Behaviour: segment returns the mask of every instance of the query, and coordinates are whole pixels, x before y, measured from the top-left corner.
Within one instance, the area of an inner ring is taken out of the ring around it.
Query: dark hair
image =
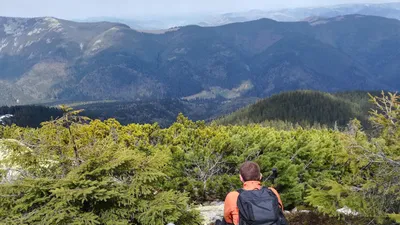
[[[254,162],[248,161],[244,163],[243,163],[240,168],[240,174],[245,182],[248,181],[259,181],[260,179],[260,168],[258,164]]]

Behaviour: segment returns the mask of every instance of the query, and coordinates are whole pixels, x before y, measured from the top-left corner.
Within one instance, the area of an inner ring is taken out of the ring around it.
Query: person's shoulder
[[[226,197],[226,200],[233,199],[237,199],[239,195],[239,192],[237,191],[231,191],[233,192],[229,192]]]
[[[227,198],[229,196],[233,197],[234,196],[239,196],[239,192],[236,190],[234,191],[232,191],[227,194]]]

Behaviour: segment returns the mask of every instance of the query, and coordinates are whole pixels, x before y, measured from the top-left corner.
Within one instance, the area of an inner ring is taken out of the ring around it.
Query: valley
[[[10,114],[14,115],[13,122],[20,126],[39,127],[40,123],[62,115],[62,111],[57,107],[64,105],[79,110],[84,110],[82,114],[93,119],[105,120],[113,118],[125,125],[133,123],[144,124],[151,124],[156,123],[162,127],[168,127],[174,123],[179,114],[183,114],[193,121],[204,121],[208,124],[233,125],[240,125],[259,124],[274,127],[278,129],[291,129],[295,127],[312,128],[327,128],[344,130],[352,119],[358,119],[366,130],[370,129],[369,122],[369,112],[373,105],[369,101],[370,95],[379,96],[380,91],[353,91],[333,93],[305,90],[278,93],[265,99],[249,98],[242,98],[230,100],[219,99],[211,100],[201,100],[191,101],[175,99],[169,99],[134,101],[119,101],[59,102],[47,103],[42,106],[29,105],[25,106],[0,107],[0,115]]]

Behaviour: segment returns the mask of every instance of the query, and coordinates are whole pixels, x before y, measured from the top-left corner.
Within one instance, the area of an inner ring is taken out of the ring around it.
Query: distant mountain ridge
[[[300,89],[312,89],[324,91],[334,91],[360,89],[377,90],[375,89],[396,90],[400,87],[399,75],[400,21],[372,16],[350,15],[324,19],[319,18],[308,21],[296,22],[280,22],[264,19],[243,23],[237,23],[216,27],[189,26],[168,30],[155,34],[139,32],[124,24],[104,22],[94,23],[80,23],[52,18],[0,18],[0,104],[24,104],[68,100],[84,101],[89,100],[121,100],[132,101],[150,99],[177,98],[192,99],[230,99],[246,97],[264,97],[281,91]]]
[[[140,30],[164,30],[173,27],[190,25],[194,24],[202,26],[217,26],[239,22],[246,22],[266,18],[282,22],[292,22],[301,21],[310,17],[318,17],[327,18],[355,14],[385,17],[386,18],[400,19],[400,2],[391,2],[387,3],[374,3],[364,4],[360,3],[356,4],[344,4],[327,6],[309,7],[287,8],[272,10],[263,10],[257,9],[240,12],[231,12],[220,14],[210,13],[190,15],[185,15],[163,16],[159,18],[155,17],[131,18],[105,17],[97,17],[75,20],[78,22],[94,22],[107,21],[127,24],[129,26],[133,29]]]
[[[273,19],[277,21],[288,22],[302,21],[303,20],[310,17],[315,17],[328,18],[356,14],[373,16],[377,16],[396,19],[400,20],[400,2],[393,2],[391,3],[356,4],[345,4],[329,6],[297,8],[290,8],[275,10],[253,10],[242,12],[236,12],[219,15],[200,23],[200,25],[207,26],[214,26],[227,24],[237,22],[243,22],[265,18]]]

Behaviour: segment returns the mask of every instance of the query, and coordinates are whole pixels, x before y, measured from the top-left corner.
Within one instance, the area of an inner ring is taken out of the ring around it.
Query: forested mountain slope
[[[165,99],[146,101],[105,101],[83,102],[62,102],[46,105],[50,107],[28,105],[24,106],[0,107],[0,115],[11,114],[15,116],[8,123],[15,123],[20,126],[38,127],[41,122],[61,116],[61,110],[56,108],[63,104],[73,108],[85,110],[82,114],[91,118],[104,120],[113,117],[123,124],[137,123],[141,124],[150,123],[157,123],[162,127],[167,127],[176,121],[177,116],[181,113],[195,121],[202,120],[209,122],[214,121],[220,124],[238,124],[261,123],[282,128],[277,125],[287,122],[307,127],[315,125],[326,125],[330,127],[339,126],[346,126],[350,119],[358,118],[367,129],[368,127],[368,114],[371,107],[368,92],[362,91],[356,91],[340,92],[332,94],[322,92],[301,90],[285,92],[260,100],[253,98],[244,98],[229,100],[199,100],[193,101],[174,99]],[[371,91],[371,95],[380,95],[378,91]]]
[[[9,114],[13,116],[3,122],[8,125],[15,124],[21,127],[39,127],[42,122],[48,121],[52,119],[57,119],[63,115],[63,111],[58,108],[52,108],[43,106],[29,105],[24,106],[10,106],[12,107],[4,106],[0,107],[0,116]]]
[[[324,91],[359,90],[397,90],[400,85],[398,77],[400,55],[397,51],[400,47],[400,21],[372,16],[349,15],[325,19],[316,19],[300,22],[278,22],[267,19],[214,27],[189,26],[173,29],[161,34],[150,34],[136,31],[123,24],[113,23],[79,23],[52,18],[0,18],[0,92],[0,104],[24,104],[67,100],[71,101],[96,100],[138,100],[171,98],[200,99],[213,99],[217,98],[232,99],[240,97],[263,97],[286,90],[305,89],[314,89]]]
[[[260,123],[279,120],[306,125],[320,124],[327,125],[331,127],[336,126],[346,126],[350,120],[357,118],[366,126],[367,124],[369,110],[373,106],[369,101],[370,98],[367,92],[362,91],[342,92],[332,94],[315,91],[302,91],[284,92],[261,100],[256,103],[225,116],[215,122],[222,124],[239,124]],[[379,92],[370,92],[374,95],[379,95]]]

